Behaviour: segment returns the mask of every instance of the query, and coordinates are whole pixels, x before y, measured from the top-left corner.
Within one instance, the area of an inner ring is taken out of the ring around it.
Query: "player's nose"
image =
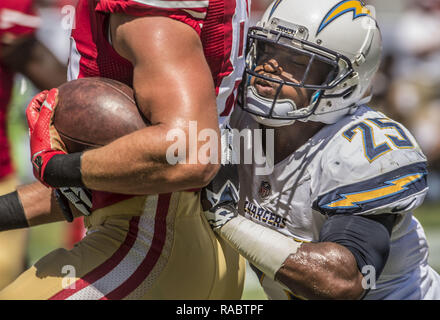
[[[267,61],[266,61],[263,66],[264,71],[267,72],[276,74],[280,74],[283,72],[283,68],[281,67],[276,59],[271,59]]]

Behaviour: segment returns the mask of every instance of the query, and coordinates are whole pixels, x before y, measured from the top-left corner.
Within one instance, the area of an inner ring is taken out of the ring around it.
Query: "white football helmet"
[[[366,96],[374,75],[378,68],[381,60],[382,42],[380,31],[371,11],[361,1],[319,0],[276,0],[267,9],[260,21],[248,31],[246,67],[241,87],[240,105],[245,110],[251,113],[258,122],[274,127],[292,124],[295,120],[323,122],[329,124],[334,123],[349,112],[353,112],[358,106],[367,102],[372,98]],[[304,70],[295,82],[282,79],[275,79],[254,70],[267,58],[268,52],[288,54],[294,64],[299,56]],[[279,96],[283,86],[302,88],[311,94],[307,101],[307,105],[299,106],[291,99]],[[251,83],[258,79],[275,89],[275,96],[269,98],[260,94]],[[318,70],[324,73],[320,81],[310,79],[311,70]]]

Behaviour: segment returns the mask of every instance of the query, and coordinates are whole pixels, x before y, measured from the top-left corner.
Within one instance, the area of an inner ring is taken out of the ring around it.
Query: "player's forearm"
[[[36,182],[31,184],[17,187],[17,191],[25,214],[25,216],[29,226],[35,226],[65,220],[61,210],[53,195],[52,189],[46,187],[38,182]]]
[[[289,256],[277,273],[275,278],[286,286],[293,292],[308,299],[358,299],[362,297],[364,291],[362,287],[362,276],[357,267],[356,262],[349,250],[342,246],[332,243],[306,243],[301,246],[296,253]]]
[[[344,247],[333,243],[317,243],[311,244],[307,243],[301,244],[283,235],[276,231],[260,225],[241,216],[237,216],[226,223],[220,228],[214,230],[223,238],[237,251],[270,278],[278,281],[293,292],[307,299],[352,299],[361,298],[363,291],[361,284],[362,276],[358,270],[356,262],[351,252]]]
[[[0,231],[4,231],[9,230],[25,228],[32,226],[54,222],[64,220],[61,209],[52,196],[52,190],[37,182],[32,184],[18,187],[17,191],[1,196],[0,197]]]
[[[31,80],[34,85],[41,90],[54,88],[59,86],[67,81],[67,67],[60,62],[58,60],[44,45],[37,41],[35,45],[33,46],[31,55],[27,61],[22,66],[20,71]]]
[[[155,194],[202,187],[210,181],[218,170],[218,159],[212,163],[202,164],[198,161],[192,163],[190,157],[191,152],[198,152],[200,145],[194,151],[187,148],[179,151],[186,155],[184,158],[187,164],[173,164],[167,156],[168,148],[175,142],[167,140],[166,136],[170,128],[164,125],[156,125],[141,130],[121,138],[108,145],[101,148],[85,152],[81,159],[81,170],[83,183],[90,189],[127,194]]]

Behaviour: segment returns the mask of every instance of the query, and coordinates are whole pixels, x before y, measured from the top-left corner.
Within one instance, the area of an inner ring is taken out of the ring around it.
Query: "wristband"
[[[59,154],[52,157],[46,166],[43,179],[48,185],[54,188],[67,187],[85,187],[82,181],[81,168],[81,161],[82,151],[77,153],[67,154]]]
[[[236,250],[251,263],[259,269],[267,276],[274,280],[275,275],[282,266],[290,254],[295,254],[301,245],[301,243],[283,235],[276,231],[258,224],[241,216],[237,216],[229,221],[223,226],[215,231],[232,246]]]
[[[0,197],[0,231],[3,231],[30,227],[29,226],[20,198],[17,191],[1,196]]]

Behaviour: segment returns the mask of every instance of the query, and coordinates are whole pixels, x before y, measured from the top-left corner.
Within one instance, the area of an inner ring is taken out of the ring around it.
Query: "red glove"
[[[30,137],[31,159],[33,166],[34,176],[40,181],[47,186],[49,185],[44,180],[44,175],[47,164],[54,155],[67,153],[63,149],[64,146],[58,134],[53,126],[53,114],[57,103],[58,89],[53,89],[49,91],[46,90],[36,95],[29,104],[26,111],[26,115],[28,123]]]

